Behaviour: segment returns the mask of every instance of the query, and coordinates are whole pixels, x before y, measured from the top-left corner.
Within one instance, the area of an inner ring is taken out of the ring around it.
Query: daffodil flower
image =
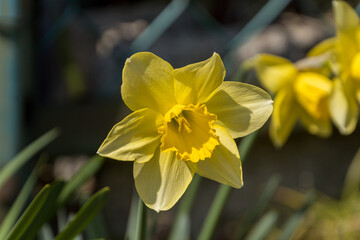
[[[333,1],[333,8],[335,13],[336,33],[336,37],[327,39],[316,46],[309,52],[309,56],[316,56],[328,53],[330,53],[329,61],[332,69],[332,73],[334,76],[334,87],[330,97],[330,112],[334,123],[342,134],[347,135],[351,133],[355,130],[357,124],[359,112],[357,100],[360,101],[360,24],[358,14],[344,1]]]
[[[274,101],[274,110],[269,130],[269,135],[275,146],[282,147],[286,142],[298,118],[309,133],[322,137],[328,137],[332,132],[332,128],[329,109],[329,96],[332,90],[333,84],[331,80],[321,74],[311,71],[301,71],[292,63],[288,60],[284,58],[268,54],[261,54],[252,59],[247,63],[254,67],[259,78],[263,86],[270,92],[276,95]]]
[[[98,151],[100,155],[122,161],[134,161],[133,172],[137,192],[147,206],[157,211],[168,210],[176,203],[186,190],[195,173],[205,177],[236,188],[241,188],[243,184],[241,163],[239,153],[234,138],[242,137],[260,128],[268,119],[272,111],[272,101],[270,96],[264,91],[252,85],[228,81],[224,82],[225,69],[221,59],[216,53],[209,59],[177,69],[173,68],[168,62],[149,52],[141,52],[133,55],[126,61],[123,71],[123,83],[121,89],[122,97],[125,103],[133,112],[113,127]]]

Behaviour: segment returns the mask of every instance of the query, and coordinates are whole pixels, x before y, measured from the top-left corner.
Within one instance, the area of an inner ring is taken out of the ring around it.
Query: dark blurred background
[[[242,35],[238,35],[268,1],[200,0],[147,1],[143,0],[130,1],[110,0],[38,0],[32,1],[0,0],[0,163],[3,164],[22,148],[37,137],[54,127],[59,127],[62,133],[60,138],[45,149],[50,161],[46,166],[42,178],[44,182],[59,178],[58,172],[74,169],[94,154],[113,125],[130,113],[122,101],[120,93],[122,67],[126,58],[138,51],[151,51],[172,64],[175,68],[206,59],[216,52],[222,55],[227,69],[227,81],[236,78],[240,63],[258,53],[265,52],[280,55],[295,61],[305,57],[307,51],[318,42],[334,34],[331,6],[331,1],[317,0],[278,1],[279,13],[269,20],[271,24],[263,23]],[[315,188],[333,197],[339,197],[346,170],[359,145],[359,129],[349,136],[341,136],[335,128],[333,136],[328,139],[321,139],[311,136],[300,128],[296,128],[285,147],[280,150],[275,149],[269,140],[266,126],[262,129],[256,144],[243,167],[245,186],[240,190],[233,191],[216,232],[215,239],[225,239],[235,231],[238,221],[258,196],[259,191],[272,174],[279,173],[282,177],[282,185],[302,191]],[[133,187],[132,164],[108,159],[92,184],[92,189],[107,185],[113,189],[103,215],[112,239],[122,239],[125,231]],[[215,182],[203,180],[192,213],[192,236],[195,237],[218,186]],[[158,214],[150,214],[150,219],[158,219],[154,230],[156,239],[162,239],[167,235],[178,204],[172,210]],[[0,201],[11,201],[14,197],[9,190]],[[251,74],[244,81],[257,84]]]

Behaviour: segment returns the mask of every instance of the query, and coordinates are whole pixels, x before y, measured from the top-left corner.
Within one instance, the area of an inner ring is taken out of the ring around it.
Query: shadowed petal
[[[148,207],[158,212],[164,210],[170,209],[179,199],[183,194],[192,180],[193,172],[187,165],[185,161],[176,159],[174,152],[169,152],[163,153],[158,148],[152,159],[145,163],[141,163],[135,162],[133,172],[134,173],[135,185],[138,193],[141,198]]]
[[[282,147],[287,140],[294,126],[299,115],[299,107],[296,102],[293,92],[286,88],[279,92],[275,98],[274,103],[274,110],[273,112],[269,130],[270,137],[272,141],[276,147]]]
[[[217,123],[227,129],[233,138],[245,136],[258,129],[267,121],[272,112],[273,108],[271,97],[263,90],[255,86],[242,83],[225,81],[206,104],[208,111],[217,115],[218,119]]]
[[[199,175],[213,180],[221,183],[229,185],[235,188],[240,188],[243,186],[242,171],[241,163],[239,154],[238,149],[234,140],[226,130],[220,126],[215,126],[216,131],[216,135],[220,137],[220,145],[216,146],[213,153],[211,157],[196,163],[193,163],[189,161],[187,162],[190,167]]]
[[[358,111],[358,106],[354,96],[351,92],[350,89],[346,90],[341,80],[336,78],[334,81],[334,86],[332,94],[331,93],[329,103],[330,113],[331,117],[334,123],[339,130],[341,134],[347,135],[352,133],[355,129],[357,124],[359,112]]]

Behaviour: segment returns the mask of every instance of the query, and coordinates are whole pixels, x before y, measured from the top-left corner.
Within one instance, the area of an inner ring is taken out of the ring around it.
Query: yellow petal
[[[307,55],[309,57],[311,57],[321,55],[327,52],[332,51],[333,51],[336,45],[336,38],[332,37],[334,38],[329,38],[324,40],[319,43],[314,47],[311,49]]]
[[[358,52],[354,57],[351,64],[351,76],[356,80],[360,82],[360,52]]]
[[[357,14],[351,6],[344,1],[333,1],[333,6],[335,14],[335,18],[337,30],[337,49],[340,65],[340,71],[346,71],[350,65],[353,58],[357,51],[359,51],[359,47],[357,41],[357,36],[359,21]]]
[[[345,87],[340,79],[334,79],[334,88],[332,93],[330,97],[329,104],[331,117],[334,123],[339,130],[341,134],[347,135],[352,133],[355,129],[357,124],[359,112],[358,111],[358,106],[354,96],[350,89],[345,88]]]
[[[284,58],[273,55],[265,54],[259,54],[254,60],[255,67],[258,77],[265,88],[269,91],[273,93],[277,92],[288,84],[293,81],[297,73],[297,69],[295,67],[291,62]]]
[[[171,75],[173,70],[172,66],[168,63],[154,54],[147,52],[141,52],[133,55],[127,59],[123,71],[123,83],[121,87],[121,91],[122,97],[125,103],[131,110],[135,111],[144,108],[150,108],[164,114],[176,103],[174,92],[174,83]]]
[[[320,74],[312,72],[303,72],[298,74],[295,81],[294,87],[296,98],[301,106],[314,118],[321,119],[328,119],[330,115],[329,112],[328,99],[333,87],[331,80]]]
[[[183,194],[192,180],[193,172],[184,161],[176,159],[174,152],[168,152],[164,153],[157,149],[152,159],[145,163],[141,163],[135,162],[133,172],[137,191],[140,197],[148,207],[158,212],[164,210],[170,209],[179,199]]]
[[[317,119],[308,114],[303,108],[301,112],[300,110],[300,116],[301,122],[308,132],[314,135],[316,135],[320,137],[329,137],[332,133],[332,126],[330,118],[324,119]]]
[[[227,129],[233,138],[245,136],[258,129],[267,121],[272,112],[273,106],[271,97],[263,90],[255,86],[242,83],[225,81],[218,90],[209,100],[206,104],[208,108],[208,111],[217,115],[218,119],[217,123]]]
[[[225,74],[225,68],[221,59],[218,54],[214,53],[213,56],[206,60],[198,63],[188,65],[184,67],[177,69],[173,70],[175,93],[178,103],[183,105],[203,103],[215,89],[217,89],[223,81]]]
[[[234,140],[226,130],[220,126],[215,126],[216,132],[220,139],[220,145],[216,146],[216,147],[211,157],[197,163],[187,162],[190,167],[199,175],[227,185],[229,185],[235,188],[241,188],[243,185],[242,170],[240,158],[239,154],[238,149]]]
[[[359,18],[356,12],[355,11],[347,2],[343,1],[334,1],[332,2],[335,14],[335,20],[337,29],[341,31],[353,30],[355,28],[359,25]]]
[[[113,127],[99,149],[98,154],[105,157],[126,161],[135,161],[144,162],[150,160],[154,154],[155,149],[160,145],[160,135],[158,132],[158,127],[163,123],[163,117],[158,113],[150,109],[142,109],[137,111],[136,111],[129,115]]]
[[[274,103],[274,108],[270,125],[269,133],[272,141],[276,147],[282,147],[287,140],[294,126],[299,115],[299,107],[297,103],[293,93],[290,88],[285,88],[279,92],[275,98]]]

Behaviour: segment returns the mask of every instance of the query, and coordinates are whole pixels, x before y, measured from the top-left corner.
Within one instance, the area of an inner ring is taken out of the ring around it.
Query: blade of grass
[[[279,240],[286,240],[291,239],[292,234],[294,233],[304,216],[307,210],[311,205],[313,202],[315,198],[315,196],[313,192],[311,192],[307,194],[305,201],[301,208],[289,218],[282,229],[282,233],[279,238]]]
[[[342,198],[345,199],[349,197],[353,194],[358,192],[360,189],[359,190],[360,184],[360,175],[359,171],[360,167],[360,149],[359,149],[356,154],[351,163],[346,174],[344,184],[342,195]]]
[[[0,239],[4,239],[14,225],[20,214],[25,205],[28,198],[35,185],[37,178],[37,172],[39,164],[37,164],[23,186],[15,201],[12,205],[9,211],[4,219],[1,224],[0,229]],[[41,158],[39,162],[43,162],[41,160]]]
[[[274,21],[290,2],[292,0],[269,0],[260,10],[242,29],[227,45],[225,49],[224,56],[223,60],[227,70],[227,72],[230,72],[230,60],[232,56],[233,50],[245,42],[249,37],[267,27],[270,23]]]
[[[188,189],[184,195],[183,199],[179,208],[177,212],[177,215],[172,228],[169,239],[172,240],[183,240],[190,239],[190,215],[189,213],[192,207],[196,194],[196,193],[201,181],[201,177],[197,175],[195,175]]]
[[[138,208],[137,214],[138,212],[136,228],[135,240],[144,240],[146,239],[147,229],[147,208],[141,199],[139,197]]]
[[[279,175],[273,175],[268,182],[265,187],[261,195],[256,203],[250,211],[248,215],[242,223],[238,233],[236,239],[243,239],[246,234],[256,221],[263,212],[270,201],[272,197],[280,182],[281,178]]]
[[[102,238],[103,239],[110,239],[106,226],[105,221],[103,216],[100,211],[95,217],[88,225],[86,229],[86,233],[89,239],[98,239]]]
[[[153,44],[171,25],[184,11],[188,6],[191,0],[172,0],[166,7],[151,23],[135,40],[130,46],[131,52],[135,52],[142,51],[146,50],[153,45]]]
[[[52,233],[51,226],[48,224],[44,224],[40,229],[39,234],[38,232],[38,236],[39,240],[53,240],[54,238],[53,231]]]
[[[210,240],[221,213],[224,207],[232,188],[227,185],[221,185],[218,190],[209,211],[207,215],[204,223],[201,229],[198,239],[201,240]],[[242,139],[239,148],[240,156],[243,164],[251,148],[254,143],[258,133],[257,131]]]
[[[265,239],[269,232],[275,225],[279,215],[278,214],[278,213],[274,211],[270,211],[262,217],[259,221],[254,227],[252,231],[250,233],[246,240],[260,240]]]
[[[57,207],[57,199],[64,185],[64,182],[55,182],[50,185],[46,185],[43,189],[32,202],[8,235],[6,239],[11,240],[20,239],[24,239],[29,240],[34,239],[39,230],[45,222],[46,222],[56,213]]]
[[[0,171],[0,189],[6,180],[10,177],[17,171],[29,160],[39,151],[52,141],[59,136],[59,132],[60,133],[58,129],[53,129],[43,135],[39,138],[34,141],[19,153],[3,167]]]
[[[97,155],[93,157],[71,178],[69,182],[67,182],[60,195],[58,201],[58,203],[60,206],[64,204],[75,191],[80,187],[90,178],[95,175],[95,174],[100,168],[104,162],[104,158]]]
[[[125,236],[125,240],[134,240],[135,238],[137,223],[138,208],[139,202],[138,204],[139,199],[135,187],[133,191],[132,197],[129,215],[127,223],[127,227]]]
[[[50,191],[51,190],[50,185],[47,185],[43,187],[43,188],[39,193],[34,199],[26,210],[17,222],[8,235],[6,239],[10,240],[15,239],[20,239],[23,234],[40,211],[47,199]]]
[[[78,212],[75,216],[60,233],[56,236],[55,240],[70,240],[74,238],[78,234],[82,232],[86,227],[94,218],[103,207],[105,204],[108,197],[109,189],[107,186],[93,195]]]

